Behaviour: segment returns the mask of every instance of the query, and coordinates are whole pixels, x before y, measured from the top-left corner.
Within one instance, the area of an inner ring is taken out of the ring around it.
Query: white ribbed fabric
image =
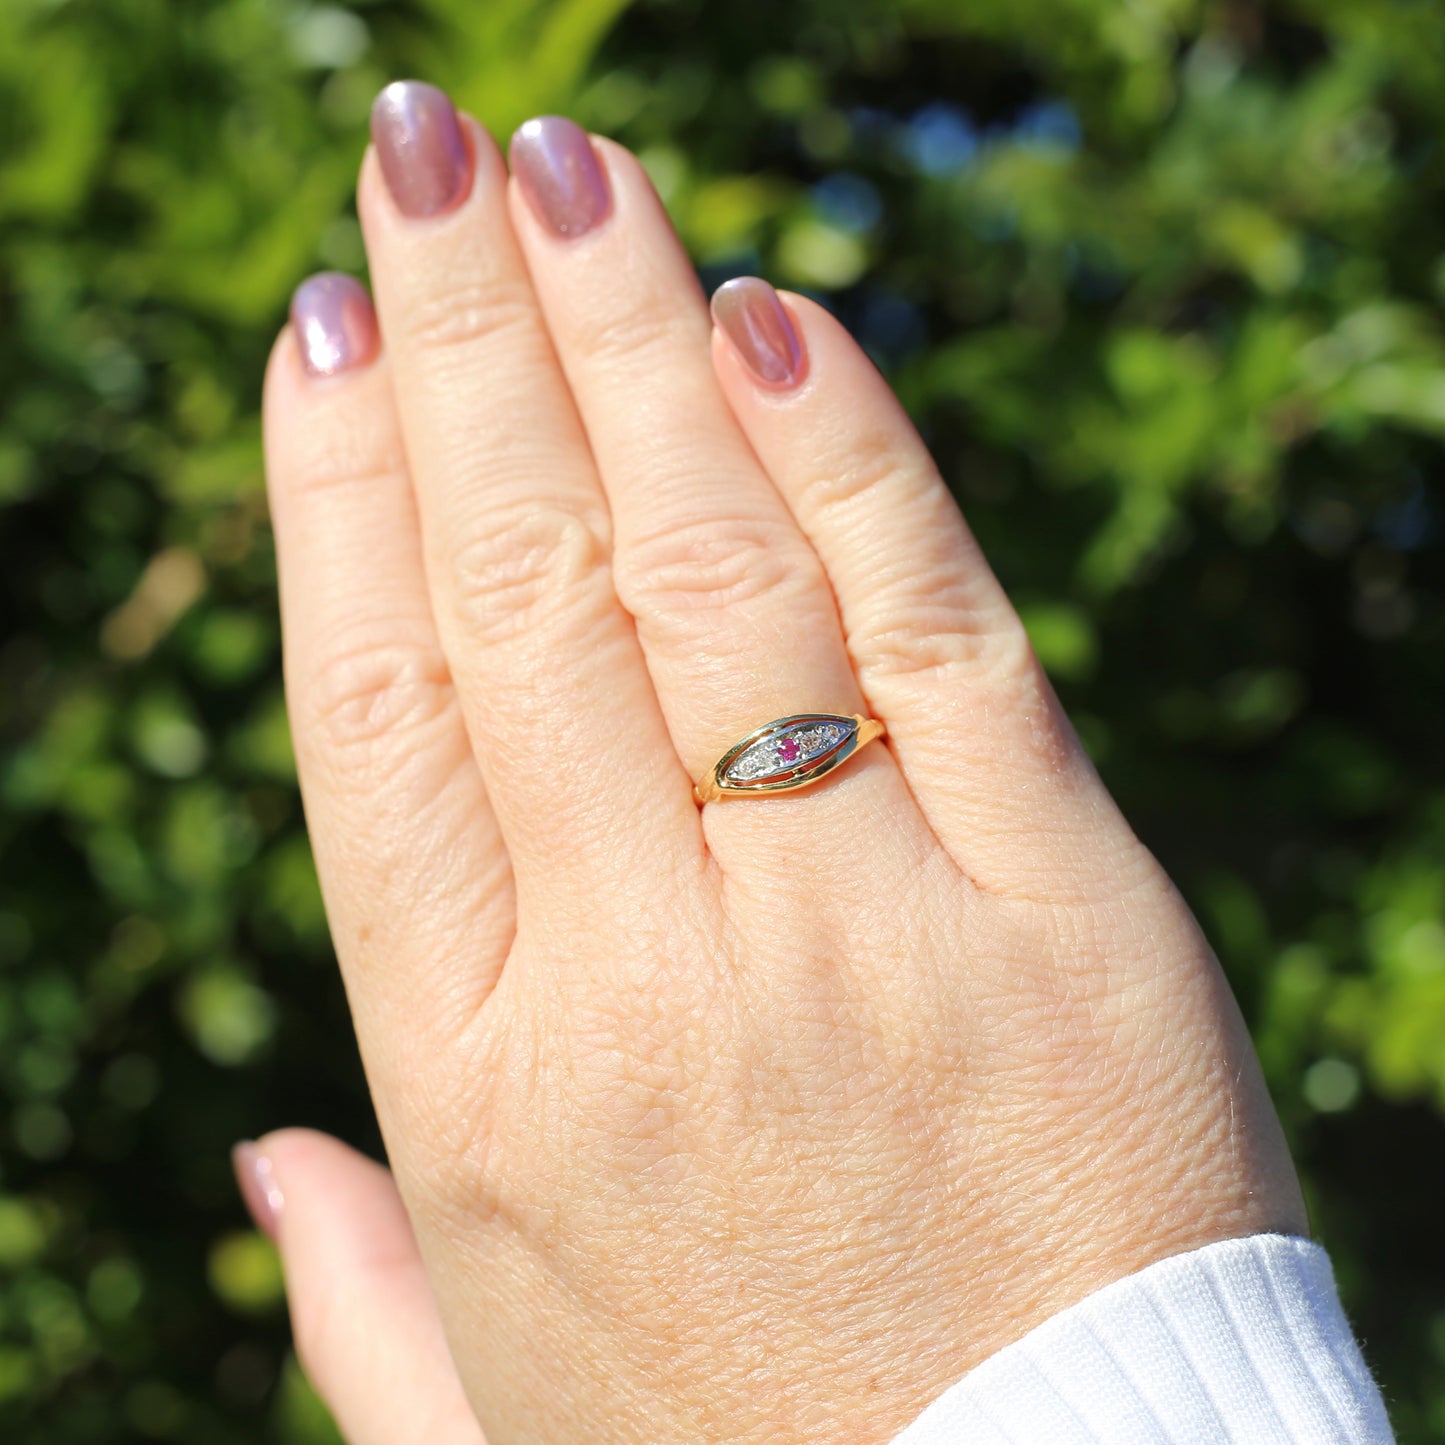
[[[1392,1445],[1393,1437],[1382,1400],[1341,1308],[1328,1256],[1320,1246],[1296,1236],[1263,1235],[1222,1242],[1160,1261],[1066,1309],[981,1364],[935,1401],[893,1441],[893,1445],[1246,1445]]]

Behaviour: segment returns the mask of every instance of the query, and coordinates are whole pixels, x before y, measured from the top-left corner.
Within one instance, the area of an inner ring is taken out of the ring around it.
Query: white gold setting
[[[883,733],[883,724],[857,715],[803,714],[776,719],[751,733],[728,749],[695,790],[699,801],[710,801],[727,794],[787,791],[807,785],[825,776],[862,746]]]
[[[830,751],[857,729],[850,719],[846,722],[832,721],[789,725],[746,748],[723,772],[723,781],[734,784],[748,784],[778,775],[789,774]]]

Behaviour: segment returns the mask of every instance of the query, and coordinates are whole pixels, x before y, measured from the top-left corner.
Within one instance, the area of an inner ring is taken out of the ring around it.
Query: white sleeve
[[[893,1441],[893,1445],[1254,1445],[1391,1445],[1393,1438],[1382,1400],[1340,1306],[1329,1259],[1321,1247],[1300,1237],[1263,1235],[1231,1240],[1165,1259],[1065,1309],[979,1365],[936,1400]]]

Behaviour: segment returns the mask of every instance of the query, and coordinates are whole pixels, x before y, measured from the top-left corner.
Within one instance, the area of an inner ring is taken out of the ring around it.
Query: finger
[[[278,551],[288,703],[307,813],[331,922],[369,1065],[421,1038],[448,1013],[466,1021],[493,986],[512,937],[515,911],[508,860],[479,774],[431,613],[416,519],[388,377],[366,291],[351,278],[322,276],[298,289],[291,328],[281,336],[268,369],[265,403],[267,477]]]
[[[275,1239],[282,1256],[297,1354],[313,1385],[330,1410],[349,1445],[485,1445],[484,1435],[469,1405],[446,1342],[441,1321],[406,1212],[389,1172],[330,1136],[294,1128],[273,1133],[257,1143],[238,1146],[234,1160],[243,1195],[256,1223]]]
[[[700,834],[686,779],[668,740],[630,619],[617,601],[610,573],[610,518],[580,424],[545,328],[505,208],[506,170],[493,142],[473,121],[459,122],[445,95],[410,81],[383,91],[373,115],[374,148],[362,170],[360,208],[419,506],[439,629],[522,893],[566,891],[635,870],[647,854],[702,856]]]
[[[851,716],[864,708],[823,567],[746,441],[721,392],[708,349],[711,323],[695,274],[650,183],[637,161],[620,145],[591,138],[568,119],[549,117],[526,124],[512,140],[512,215],[559,357],[580,411],[607,493],[616,532],[613,572],[618,594],[633,617],[675,746],[690,774],[699,778],[738,737],[777,717],[813,711]],[[873,749],[840,773],[799,807],[724,803],[708,823],[710,844],[724,864],[757,861],[759,832],[796,852],[797,831],[829,829],[845,808],[853,826],[885,821],[891,829],[922,824],[885,749]]]
[[[1072,894],[1086,881],[1144,866],[1033,655],[1021,623],[983,557],[926,449],[890,389],[846,331],[820,305],[789,295],[784,306],[766,282],[730,282],[715,299],[714,359],[724,390],[747,436],[822,559],[836,593],[849,651],[871,710],[887,721],[895,757],[937,835],[969,875],[985,886],[1039,897]],[[807,376],[787,387],[768,380],[778,356],[792,348],[807,354]]]

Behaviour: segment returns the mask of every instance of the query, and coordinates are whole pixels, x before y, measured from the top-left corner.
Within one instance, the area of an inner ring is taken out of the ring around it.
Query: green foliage
[[[244,1229],[225,1154],[233,1139],[296,1121],[376,1144],[304,837],[280,693],[274,574],[257,447],[259,377],[290,288],[311,269],[364,265],[350,196],[372,94],[395,74],[426,74],[503,133],[531,112],[564,109],[640,152],[709,281],[755,269],[831,303],[885,366],[920,421],[1112,788],[1199,909],[1249,1015],[1347,1297],[1407,1443],[1445,1440],[1445,1257],[1432,1207],[1445,1182],[1445,818],[1441,436],[1445,431],[1445,26],[1430,0],[1294,0],[1274,8],[1212,0],[798,0],[487,0],[8,0],[0,9],[0,926],[0,1434],[19,1445],[135,1440],[316,1442],[336,1438],[289,1358],[273,1254]]]

